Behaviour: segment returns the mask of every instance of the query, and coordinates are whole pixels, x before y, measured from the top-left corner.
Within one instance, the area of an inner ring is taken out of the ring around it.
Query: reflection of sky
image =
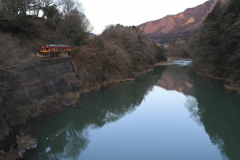
[[[90,143],[88,145],[87,149],[80,154],[78,159],[89,160],[97,159],[99,160],[103,159],[105,160],[109,159],[120,160],[136,160],[147,159],[152,160],[156,159],[173,160],[179,159],[186,160],[201,160],[210,159],[208,160],[222,159],[219,150],[211,142],[203,127],[194,122],[186,106],[198,103],[189,103],[197,100],[193,97],[189,98],[178,92],[174,91],[167,91],[164,89],[158,87],[154,87],[152,92],[147,95],[141,105],[132,113],[126,116],[114,123],[109,123],[98,129],[89,130]]]

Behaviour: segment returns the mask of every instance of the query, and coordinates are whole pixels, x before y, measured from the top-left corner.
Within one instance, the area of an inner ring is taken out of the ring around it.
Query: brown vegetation
[[[187,38],[182,38],[175,41],[171,41],[168,45],[167,47],[167,51],[166,53],[168,57],[181,58],[191,58],[191,53],[188,43],[189,43],[189,39]]]
[[[151,40],[144,35],[134,26],[130,27],[125,27],[121,25],[115,25],[117,26],[109,25],[106,29],[101,35],[87,41],[81,48],[75,49],[77,51],[73,51],[75,59],[75,63],[77,67],[80,78],[84,83],[84,87],[91,90],[91,89],[99,87],[102,84],[110,83],[119,80],[124,80],[131,79],[135,76],[142,73],[146,70],[152,68],[154,63],[158,61],[166,61],[165,51],[158,47],[155,42]]]
[[[39,45],[52,43],[57,44],[62,44],[78,45],[82,44],[84,40],[87,36],[91,28],[88,20],[82,12],[81,5],[74,0],[36,0],[22,1],[8,0],[0,0],[0,32],[8,32],[16,37],[20,38],[21,44],[26,45],[33,44],[31,49],[36,50]]]

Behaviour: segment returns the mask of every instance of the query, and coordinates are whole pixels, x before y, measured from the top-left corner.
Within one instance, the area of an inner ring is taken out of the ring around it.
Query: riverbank
[[[45,116],[53,113],[62,111],[65,106],[72,105],[80,98],[82,94],[94,90],[99,90],[101,86],[113,83],[128,81],[132,81],[136,77],[149,71],[154,67],[154,63],[167,60],[165,53],[154,41],[142,34],[140,30],[134,26],[126,27],[119,25],[108,27],[101,35],[88,40],[80,46],[73,49],[71,58],[62,57],[48,58],[42,58],[34,56],[25,58],[27,60],[21,61],[22,66],[17,68],[19,70],[12,72],[0,71],[0,77],[6,77],[2,82],[5,90],[0,97],[5,99],[1,101],[0,109],[1,113],[0,118],[4,118],[8,127],[12,127],[25,124],[27,120],[41,116]],[[4,150],[9,151],[11,146]]]
[[[192,73],[189,74],[188,67],[176,65],[155,67],[153,71],[139,77],[133,82],[112,84],[102,88],[98,91],[94,91],[84,95],[77,104],[82,107],[70,108],[65,111],[53,116],[40,118],[31,122],[27,123],[23,130],[35,136],[39,141],[39,145],[37,149],[29,151],[25,154],[26,159],[32,160],[45,158],[50,160],[53,156],[57,159],[64,159],[65,156],[71,159],[108,159],[110,154],[112,160],[115,157],[123,157],[132,149],[131,156],[134,159],[139,159],[139,149],[146,150],[146,140],[150,148],[156,148],[156,141],[151,138],[159,139],[159,134],[151,134],[158,132],[164,135],[163,139],[168,140],[171,147],[173,143],[182,149],[182,144],[187,144],[185,139],[193,134],[188,132],[192,129],[197,136],[201,133],[204,139],[192,137],[191,143],[186,145],[191,149],[192,143],[205,139],[208,145],[200,146],[193,152],[191,151],[190,160],[195,155],[199,159],[199,147],[205,148],[208,153],[214,152],[221,156],[221,152],[230,155],[236,155],[238,147],[224,145],[227,147],[232,147],[230,153],[218,148],[218,142],[213,146],[211,140],[216,134],[223,135],[223,131],[236,129],[239,119],[236,119],[238,112],[239,96],[223,90],[221,82]],[[223,137],[227,144],[237,144],[238,140],[228,137],[237,137],[237,132],[227,132],[230,134]],[[177,123],[181,119],[188,122],[183,124],[186,133],[178,136],[179,124],[172,121],[174,118]],[[164,147],[166,143],[160,140],[158,148]],[[176,133],[179,140],[174,139],[169,133]],[[162,157],[162,153],[157,152],[153,157]],[[227,121],[237,122],[230,125],[222,122]],[[143,159],[149,154],[143,151]],[[160,125],[168,129],[164,130],[158,127]],[[173,122],[171,126],[169,132],[169,122]],[[133,139],[136,132],[139,133],[137,137]],[[216,148],[210,152],[209,147]],[[139,148],[133,147],[138,143]],[[135,118],[138,113],[139,119]],[[217,120],[220,125],[216,125]],[[174,128],[177,132],[172,132]],[[143,141],[143,137],[148,138]],[[105,147],[101,147],[103,142]],[[122,151],[126,151],[124,156]],[[182,116],[179,120],[179,114]],[[153,110],[152,114],[148,113]],[[155,120],[160,117],[159,121]],[[168,100],[172,98],[174,101]],[[166,122],[166,118],[170,120]],[[153,132],[149,132],[150,128]],[[206,135],[205,129],[208,131]],[[166,151],[166,155],[170,155]],[[189,125],[193,127],[186,127]],[[149,136],[145,135],[149,133]],[[186,153],[190,150],[186,150]],[[121,125],[118,124],[125,123]]]
[[[240,82],[239,80],[235,82],[234,82],[230,79],[226,79],[222,77],[218,77],[211,74],[206,74],[196,71],[194,72],[197,73],[199,75],[207,77],[214,79],[220,80],[224,82],[225,83],[223,87],[227,90],[231,92],[235,92],[236,94],[240,94]]]
[[[113,83],[118,83],[130,81],[134,81],[137,76],[141,75],[153,70],[153,66],[147,69],[140,72],[133,72],[131,75],[127,76],[132,78],[127,78],[123,77],[113,78],[103,81],[94,81],[94,83],[81,80],[78,75],[78,71],[73,69],[72,67],[64,74],[59,76],[67,80],[62,83],[55,83],[59,80],[53,80],[55,79],[59,79],[59,77],[55,77],[51,80],[44,80],[39,83],[34,83],[29,86],[26,86],[29,93],[27,96],[33,98],[31,94],[32,93],[31,89],[34,88],[35,92],[39,92],[36,90],[41,90],[40,86],[47,86],[51,81],[51,90],[58,91],[59,85],[64,88],[64,94],[58,95],[59,94],[52,95],[51,102],[48,103],[46,99],[42,99],[37,102],[43,105],[47,105],[44,110],[40,110],[29,113],[26,113],[28,116],[21,117],[22,123],[15,125],[10,126],[9,131],[9,135],[6,136],[4,140],[1,141],[0,150],[0,159],[9,160],[21,159],[18,152],[18,146],[16,142],[16,137],[19,137],[21,134],[19,128],[20,127],[25,124],[26,121],[41,116],[48,116],[54,114],[54,113],[63,111],[65,106],[63,100],[68,99],[67,105],[74,105],[78,101],[81,96],[81,94],[93,91],[94,90],[99,90],[103,86]],[[70,64],[75,65],[71,59],[61,61],[60,59],[56,59],[53,61],[51,61],[51,66],[56,68],[56,65],[61,68],[64,66],[71,66]],[[25,104],[21,104],[23,109],[29,109],[33,106],[27,103]],[[36,68],[33,70],[37,70],[40,72],[35,74],[39,75],[43,69]],[[48,72],[44,72],[43,77],[49,74]],[[74,88],[71,84],[77,85],[77,88]],[[70,79],[69,76],[74,77],[77,79]],[[80,88],[83,84],[84,88]],[[53,69],[48,69],[49,72]],[[67,88],[70,84],[71,87]],[[46,64],[45,60],[43,64]],[[66,87],[63,86],[65,83]],[[47,88],[46,92],[49,90]],[[30,135],[33,137],[35,135]],[[65,64],[61,63],[64,62]],[[54,73],[57,74],[59,73]]]
[[[213,75],[209,73],[210,74],[206,74],[195,69],[194,72],[198,74],[199,75],[206,77],[207,77],[218,80],[223,80],[221,81],[225,82],[224,86],[223,86],[226,90],[237,93],[238,94],[240,94],[240,82],[239,80],[233,83],[231,79],[226,79],[222,77],[218,77]],[[180,58],[172,57],[168,57],[168,61],[164,62],[160,62],[153,65],[156,66],[171,65],[175,64],[186,65],[190,65],[190,68],[193,69],[193,67],[191,65],[192,61],[193,63],[192,59],[186,58]]]

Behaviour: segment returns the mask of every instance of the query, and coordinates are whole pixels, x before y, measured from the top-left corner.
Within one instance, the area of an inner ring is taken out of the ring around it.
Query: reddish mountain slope
[[[140,29],[144,31],[147,35],[155,40],[160,43],[164,43],[168,42],[172,40],[175,40],[183,35],[188,33],[192,30],[200,26],[202,22],[210,11],[213,9],[217,1],[218,0],[209,0],[203,4],[196,6],[197,7],[187,9],[183,12],[176,15],[169,15],[160,19],[154,21],[150,21],[142,24],[138,26]]]

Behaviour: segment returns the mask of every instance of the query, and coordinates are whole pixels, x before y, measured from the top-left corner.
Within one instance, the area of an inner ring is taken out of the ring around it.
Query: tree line
[[[225,87],[231,90],[234,90],[240,93],[240,40],[239,42],[240,36],[240,0],[230,0],[225,2],[220,0],[218,0],[213,10],[205,19],[201,28],[195,31],[190,39],[189,46],[193,59],[193,69],[197,72],[204,75],[216,77],[221,78],[227,81]]]
[[[40,18],[43,22],[48,24],[48,31],[50,29],[59,34],[66,39],[68,39],[75,45],[81,45],[84,40],[87,36],[89,31],[91,30],[91,26],[88,20],[83,12],[81,5],[78,1],[74,0],[0,0],[0,31],[5,31],[12,33],[19,33],[24,34],[33,38],[40,38],[39,35],[42,34],[44,27],[39,29]],[[48,41],[48,38],[43,40]]]
[[[82,8],[80,4],[73,0],[0,0],[0,17],[3,18],[11,18],[15,17],[31,15],[39,17],[40,15],[43,17],[47,16],[45,17],[48,19],[62,15],[69,15],[76,11],[79,12],[79,8]]]

